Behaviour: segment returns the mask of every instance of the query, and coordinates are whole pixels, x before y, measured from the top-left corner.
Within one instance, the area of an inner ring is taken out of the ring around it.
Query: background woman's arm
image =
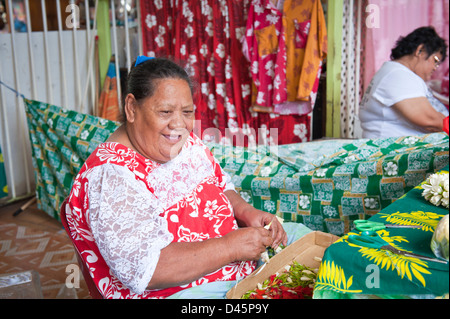
[[[415,125],[420,127],[426,132],[441,132],[443,128],[443,121],[445,117],[443,114],[435,110],[431,105],[426,97],[419,97],[417,98],[405,99],[393,105],[393,108],[399,112],[402,116]]]

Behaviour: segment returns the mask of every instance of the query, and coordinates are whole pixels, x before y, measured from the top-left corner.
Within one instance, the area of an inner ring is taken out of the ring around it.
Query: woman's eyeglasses
[[[435,54],[434,58],[435,66],[438,67],[440,66],[441,62],[441,61]]]

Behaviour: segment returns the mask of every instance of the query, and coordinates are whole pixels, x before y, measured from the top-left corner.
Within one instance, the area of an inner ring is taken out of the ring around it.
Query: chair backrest
[[[73,239],[67,222],[66,215],[66,211],[67,197],[61,206],[60,211],[60,218],[64,228],[72,242],[73,247],[74,246],[77,259],[79,265],[82,271],[86,284],[87,284],[90,296],[94,299],[103,299],[103,296],[98,289],[91,276],[89,270],[87,266],[81,257],[81,255]]]

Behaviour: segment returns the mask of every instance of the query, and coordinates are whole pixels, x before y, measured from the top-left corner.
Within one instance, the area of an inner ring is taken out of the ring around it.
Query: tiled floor
[[[81,299],[90,298],[87,288],[81,273],[79,277],[79,288],[69,290],[67,283],[77,285],[78,276],[69,276],[77,266],[76,258],[72,244],[60,222],[54,219],[41,210],[37,209],[35,204],[25,209],[17,216],[12,215],[29,200],[23,200],[9,205],[0,207],[0,275],[35,270],[39,275],[43,298],[47,299],[70,298],[76,298]],[[66,268],[70,264],[72,268]]]

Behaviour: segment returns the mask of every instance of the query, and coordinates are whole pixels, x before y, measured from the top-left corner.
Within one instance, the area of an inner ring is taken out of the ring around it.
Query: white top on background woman
[[[432,74],[446,57],[447,46],[444,40],[438,36],[432,27],[424,27],[415,30],[407,36],[399,39],[391,54],[391,61],[385,62],[373,78],[364,96],[360,109],[359,115],[364,138],[375,138],[414,135],[442,131],[443,120],[448,114],[447,109],[435,101],[425,82],[430,79]]]

